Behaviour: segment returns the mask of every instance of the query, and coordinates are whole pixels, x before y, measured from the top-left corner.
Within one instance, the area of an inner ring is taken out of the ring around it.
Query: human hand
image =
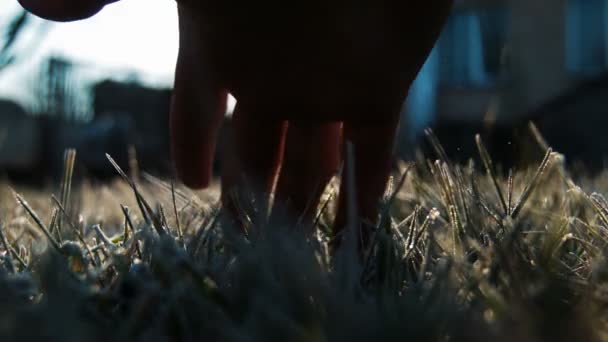
[[[275,208],[271,216],[280,217],[278,208],[289,217],[302,217],[305,223],[312,223],[322,190],[342,162],[344,141],[351,141],[353,148],[352,179],[346,174],[342,181],[336,224],[337,231],[346,225],[348,202],[354,202],[358,215],[373,222],[391,170],[392,149],[402,103],[411,84],[438,36],[451,7],[451,0],[396,2],[387,7],[350,11],[338,6],[324,8],[324,13],[312,5],[298,3],[298,9],[277,15],[267,2],[182,1],[178,3],[180,40],[170,118],[172,153],[178,176],[188,187],[203,188],[210,184],[216,141],[224,118],[228,92],[239,100],[232,119],[232,134],[222,176],[223,203],[230,208],[243,199],[229,196],[248,186],[257,194],[255,199],[261,212],[266,214],[269,194],[275,189]],[[83,19],[96,13],[113,0],[18,0],[26,9],[44,18],[60,21]],[[362,232],[362,240],[367,241],[368,230]],[[320,13],[326,15],[309,20]]]

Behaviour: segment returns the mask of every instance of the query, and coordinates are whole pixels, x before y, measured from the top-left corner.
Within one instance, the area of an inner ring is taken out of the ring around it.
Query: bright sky
[[[0,97],[10,96],[26,103],[32,95],[30,88],[38,67],[45,57],[52,55],[62,55],[86,66],[81,69],[87,77],[97,78],[114,77],[119,74],[125,77],[135,72],[142,81],[153,86],[171,86],[178,45],[178,29],[176,3],[171,0],[124,0],[107,6],[98,14],[90,19],[69,23],[54,23],[48,26],[49,31],[42,43],[34,52],[30,52],[27,59],[15,67],[5,70],[0,76]],[[10,4],[3,4],[0,10],[0,23],[6,23],[6,20],[19,11],[20,7],[16,0],[1,0]],[[37,31],[35,26],[43,24],[43,20],[36,18],[31,28],[23,36],[19,46],[28,47],[28,41]]]

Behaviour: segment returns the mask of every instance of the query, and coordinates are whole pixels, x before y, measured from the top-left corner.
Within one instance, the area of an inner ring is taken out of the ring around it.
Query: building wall
[[[0,100],[0,170],[10,169],[15,170],[31,168],[38,160],[40,152],[40,132],[41,128],[40,121],[30,115],[26,115],[25,111],[18,105],[10,101],[4,100]]]
[[[523,120],[527,112],[577,84],[583,79],[594,75],[579,73],[576,68],[589,71],[589,60],[597,60],[597,49],[592,51],[589,32],[596,33],[599,29],[591,25],[588,18],[580,13],[592,14],[607,17],[608,0],[457,0],[450,21],[446,27],[437,46],[441,66],[437,78],[421,74],[420,79],[428,84],[421,88],[438,90],[426,100],[435,104],[436,112],[428,114],[422,108],[431,108],[429,104],[408,107],[406,115],[418,122],[457,121],[475,122],[484,120],[490,110],[497,121],[508,123]],[[608,57],[605,40],[593,43],[602,45],[600,51],[608,66]],[[608,19],[595,25],[604,25],[604,30],[593,37],[608,37],[604,32],[608,25]],[[505,12],[506,26],[499,28],[501,16],[495,16],[501,12]],[[579,19],[580,29],[574,25],[572,17]],[[500,70],[493,69],[500,58]],[[419,96],[414,87],[412,97]],[[580,63],[573,66],[573,60]]]
[[[509,83],[503,95],[505,99],[501,117],[508,120],[516,120],[530,108],[537,106],[562,92],[571,85],[566,68],[565,58],[566,54],[566,0],[508,0],[507,5],[510,11],[507,64],[509,79]]]

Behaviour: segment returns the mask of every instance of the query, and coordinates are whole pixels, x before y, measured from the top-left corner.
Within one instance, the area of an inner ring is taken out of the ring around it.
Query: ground
[[[70,182],[69,166],[61,186],[33,190],[5,182],[0,185],[0,339],[4,341],[43,340],[216,341],[488,341],[608,341],[608,277],[606,256],[608,251],[608,203],[602,195],[608,190],[608,172],[573,180],[564,166],[564,156],[549,150],[534,168],[504,172],[496,171],[479,140],[480,155],[467,165],[452,164],[435,144],[436,154],[412,163],[400,163],[389,186],[371,250],[360,258],[348,242],[332,257],[327,251],[328,222],[332,215],[338,178],[328,187],[313,234],[302,234],[307,227],[247,227],[247,235],[237,233],[217,212],[217,186],[202,192],[192,192],[180,186],[144,174],[125,177],[104,185]]]

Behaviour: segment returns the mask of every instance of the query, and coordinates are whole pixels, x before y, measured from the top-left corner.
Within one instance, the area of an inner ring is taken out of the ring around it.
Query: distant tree
[[[31,13],[21,10],[15,14],[11,20],[8,20],[6,25],[0,25],[0,72],[7,67],[12,66],[19,61],[25,59],[22,57],[29,55],[35,49],[40,46],[48,31],[48,27],[51,23],[43,20],[38,21],[38,25],[33,25]],[[35,28],[37,31],[27,43],[28,45],[24,48],[17,49],[16,47],[26,28]]]
[[[80,104],[83,95],[79,91],[77,78],[73,74],[74,66],[72,62],[60,57],[50,57],[41,66],[40,72],[33,90],[38,101],[35,105],[34,112],[38,114],[47,115],[58,117],[68,121],[72,121],[82,119],[82,107]]]
[[[23,11],[21,13],[14,17],[2,31],[2,38],[0,41],[0,70],[14,63],[16,57],[13,48],[21,32],[22,32],[28,21],[29,16],[27,12]]]
[[[76,93],[74,81],[72,74],[73,65],[71,61],[56,57],[49,57],[42,65],[33,89],[37,100],[33,105],[33,112],[46,115],[58,116],[68,120],[78,119],[80,115],[79,100]],[[21,10],[4,26],[0,26],[0,73],[3,69],[13,66],[25,57],[31,55],[32,50],[41,45],[41,41],[45,38],[50,22],[46,21],[39,21],[39,25],[35,26],[32,22],[32,16],[28,12]],[[26,29],[36,28],[37,30],[25,47],[20,46],[17,50],[16,46]]]

